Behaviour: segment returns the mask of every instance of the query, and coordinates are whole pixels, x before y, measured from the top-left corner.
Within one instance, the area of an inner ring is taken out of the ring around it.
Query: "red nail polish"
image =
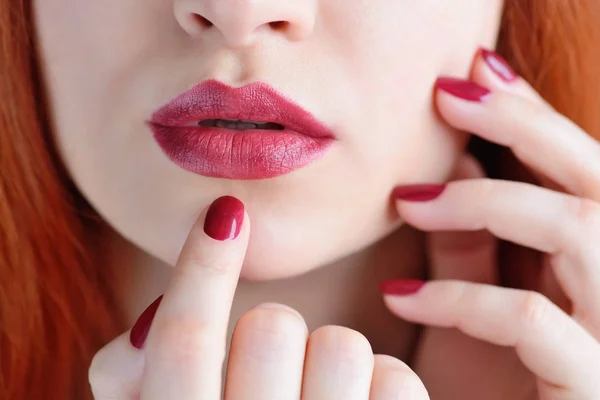
[[[486,97],[491,94],[490,90],[468,80],[446,77],[442,77],[437,79],[435,87],[453,96],[472,102],[481,102]]]
[[[244,217],[244,206],[242,202],[236,198],[231,196],[224,196],[214,201],[210,207],[207,213],[204,225],[204,230],[207,235],[216,240],[223,241],[234,240],[240,233]]]
[[[435,200],[446,190],[446,184],[423,184],[421,185],[409,185],[396,187],[393,191],[394,198],[405,201],[416,202],[425,202]]]
[[[493,51],[482,48],[480,48],[479,52],[482,58],[494,73],[505,82],[510,83],[517,79],[517,74],[503,57],[502,57],[497,53]]]
[[[379,290],[385,295],[407,296],[412,295],[418,292],[425,284],[425,282],[418,280],[390,280],[381,282],[379,286]]]
[[[130,341],[133,346],[138,349],[142,348],[149,332],[150,328],[156,312],[162,300],[163,296],[161,295],[143,312],[137,320],[130,332]]]

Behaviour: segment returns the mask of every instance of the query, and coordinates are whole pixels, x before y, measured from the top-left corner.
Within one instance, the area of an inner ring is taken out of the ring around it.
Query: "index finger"
[[[451,78],[439,78],[436,84],[438,91],[437,102],[440,113],[447,122],[455,128],[472,133],[484,139],[509,148],[516,157],[527,166],[549,178],[574,194],[596,200],[600,200],[600,161],[600,144],[572,121],[548,107],[517,95],[497,88],[486,88],[474,82]]]
[[[146,354],[146,368],[142,384],[141,399],[219,399],[221,392],[221,376],[226,346],[226,336],[232,302],[246,250],[250,228],[250,224],[242,202],[233,197],[227,196],[217,199],[200,217],[191,230],[175,267],[174,274],[154,319],[144,350]]]

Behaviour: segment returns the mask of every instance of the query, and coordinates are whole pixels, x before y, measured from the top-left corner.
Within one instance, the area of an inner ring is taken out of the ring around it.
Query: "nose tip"
[[[256,41],[259,36],[280,35],[291,41],[297,41],[309,36],[313,29],[315,22],[315,0],[290,0],[286,1],[276,0],[183,0],[176,4],[175,15],[181,27],[191,36],[196,36],[213,31],[218,31],[228,47],[240,47],[247,46]]]

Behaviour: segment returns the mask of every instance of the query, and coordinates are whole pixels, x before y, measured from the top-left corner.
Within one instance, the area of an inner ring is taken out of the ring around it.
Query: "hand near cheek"
[[[387,306],[397,316],[427,326],[417,357],[416,369],[434,399],[600,399],[600,248],[597,244],[600,233],[600,144],[551,107],[525,82],[515,75],[497,54],[479,51],[471,80],[440,78],[436,85],[436,101],[441,114],[450,125],[511,149],[517,158],[536,173],[551,180],[551,186],[563,187],[568,194],[525,183],[486,179],[474,161],[468,158],[461,165],[457,180],[446,185],[430,184],[398,187],[395,192],[399,214],[407,223],[428,232],[432,280],[428,282],[404,281],[384,282],[381,286]],[[538,281],[525,290],[498,287],[497,237],[544,253],[542,261],[533,258],[515,267],[524,271],[541,270]],[[572,304],[568,313],[559,307],[566,298]]]

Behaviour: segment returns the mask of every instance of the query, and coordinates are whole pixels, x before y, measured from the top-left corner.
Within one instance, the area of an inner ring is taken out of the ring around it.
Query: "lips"
[[[210,80],[202,83],[177,97],[154,113],[148,123],[159,146],[170,160],[185,170],[209,177],[246,180],[274,178],[304,167],[322,157],[335,140],[334,133],[308,112],[264,83],[257,83],[238,88],[232,88],[218,81]]]

